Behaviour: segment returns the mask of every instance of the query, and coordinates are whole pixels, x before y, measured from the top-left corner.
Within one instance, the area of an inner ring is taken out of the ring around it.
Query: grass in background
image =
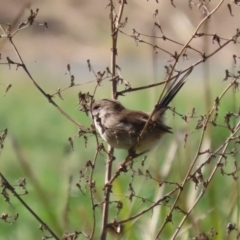
[[[91,208],[88,191],[83,195],[76,186],[79,176],[79,171],[94,154],[91,149],[95,149],[94,138],[88,137],[87,149],[83,145],[83,138],[75,138],[73,152],[67,140],[69,136],[74,136],[77,131],[77,127],[63,117],[42,98],[31,85],[23,85],[19,83],[1,100],[0,117],[1,129],[8,128],[9,133],[1,155],[1,170],[12,184],[22,177],[26,178],[28,194],[22,197],[42,219],[59,234],[65,231],[72,231],[79,229],[90,232],[92,222],[91,215]],[[169,134],[162,140],[158,149],[149,153],[145,163],[152,174],[160,180],[175,182],[181,181],[189,166],[189,162],[195,153],[199,135],[196,131],[191,135],[185,147],[183,137],[178,138],[179,130],[183,133],[193,131],[197,122],[187,124],[178,116],[173,117],[172,113],[168,110],[167,124],[173,126],[174,134]],[[220,233],[215,239],[224,239],[224,227],[229,221],[233,221],[237,214],[238,185],[230,178],[223,177],[218,173],[204,197],[194,211],[195,218],[190,217],[185,225],[189,236],[195,236],[202,231],[208,231],[212,227]],[[1,234],[0,239],[35,239],[40,238],[42,234],[38,227],[38,223],[33,218],[13,196],[11,196],[11,205],[0,198],[1,209],[8,212],[19,213],[19,220],[12,226],[0,221]],[[146,201],[144,204],[139,198],[127,199],[130,193],[128,187],[132,176],[122,174],[113,187],[113,200],[120,198],[125,206],[119,215],[124,219],[138,212],[140,207],[144,208],[150,204]],[[124,234],[122,239],[139,239],[139,231],[143,234],[149,230],[143,227],[147,225],[152,228],[152,235],[162,221],[168,209],[168,203],[166,206],[155,209],[152,216],[146,215],[134,223],[134,229],[130,223],[124,224]],[[197,106],[197,114],[203,113],[204,109],[199,103],[202,92],[192,90],[192,83],[188,83],[172,105],[177,107],[178,111],[186,114],[191,111],[192,106]],[[144,197],[152,201],[156,200],[158,195],[172,188],[168,185],[157,189],[155,185],[151,184],[143,177],[135,176],[133,182],[136,196]],[[77,103],[77,91],[70,89],[64,97],[66,101],[59,101],[67,112],[84,124],[90,125],[92,121],[76,109]],[[104,193],[98,187],[103,185],[105,164],[103,155],[98,158],[94,179],[98,188],[96,199],[100,202]],[[142,92],[127,96],[123,101],[130,101],[132,109],[152,110],[147,97],[142,102]],[[180,200],[179,205],[186,208],[192,204],[196,196],[196,192],[190,185]],[[206,148],[213,143],[217,145],[222,141],[222,137],[226,137],[225,133],[213,128],[213,139],[206,139]],[[178,144],[172,165],[167,170],[168,158],[174,144]],[[115,150],[117,160],[115,168],[126,155],[125,151]],[[219,204],[213,204],[225,196],[220,194],[230,192],[229,201],[223,201]],[[116,205],[111,204],[111,219],[117,216]],[[182,213],[174,212],[173,221],[178,220],[182,217]],[[224,114],[231,104],[226,101],[226,105],[221,105]],[[173,226],[169,225],[166,229],[166,237],[172,230]],[[161,88],[149,91],[148,95],[155,91],[159,92]],[[141,158],[135,168],[141,168]],[[71,209],[65,210],[67,201]],[[69,176],[73,177],[69,187]],[[99,219],[101,210],[96,214]],[[189,229],[188,225],[197,227]],[[68,197],[68,187],[71,191]]]

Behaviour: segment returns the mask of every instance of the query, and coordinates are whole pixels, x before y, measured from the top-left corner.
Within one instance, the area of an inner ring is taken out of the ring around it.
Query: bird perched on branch
[[[118,101],[109,99],[103,99],[93,102],[90,111],[96,128],[103,139],[111,146],[115,148],[128,150],[132,156],[137,156],[147,152],[157,145],[159,141],[165,133],[171,133],[171,127],[164,124],[164,114],[167,109],[169,104],[184,84],[187,77],[193,69],[191,67],[184,76],[178,81],[177,80],[181,74],[180,72],[173,83],[170,86],[160,101],[155,107],[154,112],[150,120],[149,121],[150,115],[144,112],[127,109]],[[147,127],[140,138],[140,135],[149,119]]]

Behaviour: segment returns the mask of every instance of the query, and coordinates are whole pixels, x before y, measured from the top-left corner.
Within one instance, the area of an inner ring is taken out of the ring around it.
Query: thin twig
[[[8,189],[8,190],[12,192],[12,193],[21,203],[31,214],[36,220],[44,226],[44,228],[48,230],[48,231],[52,236],[54,239],[59,240],[61,239],[51,230],[51,229],[47,224],[43,222],[43,221],[29,206],[19,195],[12,186],[7,180],[1,172],[0,171],[0,176],[2,179],[4,187]]]
[[[90,240],[93,239],[95,233],[96,223],[96,209],[94,201],[94,195],[93,190],[91,186],[91,184],[93,181],[93,176],[96,165],[96,161],[99,153],[99,147],[97,147],[97,150],[95,155],[94,158],[91,169],[89,181],[90,185],[90,196],[92,208],[92,212],[93,222],[92,230],[91,234],[89,238]],[[95,135],[98,146],[99,146],[98,141],[98,139],[96,135]]]
[[[14,49],[15,52],[21,63],[20,65],[24,70],[27,74],[30,79],[37,89],[46,97],[49,102],[50,103],[67,118],[76,125],[80,127],[82,127],[84,126],[76,121],[71,117],[53,101],[52,96],[46,93],[45,92],[37,83],[31,75],[26,66],[17,48],[12,39],[12,36],[7,34],[1,25],[0,23],[0,27],[1,29],[5,34],[8,38],[9,41]]]
[[[180,52],[175,58],[175,61],[173,65],[170,73],[168,77],[167,82],[170,79],[177,64],[180,57],[183,53],[184,51],[190,43],[202,25],[216,10],[220,7],[224,0],[222,0],[214,10],[200,22],[193,34],[192,36],[183,47]],[[140,135],[140,140],[146,130],[155,112],[155,107],[154,109],[150,115],[148,120],[145,125]],[[167,87],[167,84],[165,84],[164,88],[159,97],[158,102],[159,103],[162,98],[165,91]]]
[[[171,239],[172,240],[174,240],[177,236],[182,226],[189,215],[193,210],[202,197],[205,193],[209,183],[210,183],[217,170],[218,169],[220,164],[222,161],[224,154],[225,154],[231,139],[233,138],[240,129],[240,121],[239,121],[234,130],[234,131],[229,137],[226,142],[227,142],[224,147],[214,168],[209,177],[205,182],[202,190],[200,194],[191,207],[185,214],[183,218],[176,229]]]
[[[112,82],[112,98],[115,99],[117,98],[117,82],[115,78],[116,68],[117,45],[117,43],[119,26],[121,21],[125,3],[125,0],[121,0],[118,16],[114,16],[114,7],[113,0],[110,0],[110,12],[111,26],[112,44],[111,65],[111,71],[113,79]],[[107,229],[106,229],[108,222],[110,195],[111,191],[111,187],[109,184],[108,186],[105,190],[105,200],[103,206],[102,224],[101,235],[101,240],[106,240],[107,236]],[[105,176],[105,183],[108,183],[111,178],[112,174],[112,164],[113,160],[112,158],[114,149],[109,145],[108,147],[108,151],[109,153],[107,157],[106,171]]]

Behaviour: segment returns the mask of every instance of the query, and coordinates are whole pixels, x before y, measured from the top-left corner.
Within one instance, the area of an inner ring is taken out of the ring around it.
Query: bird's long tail
[[[193,67],[192,66],[178,82],[177,80],[181,74],[181,71],[178,75],[175,80],[170,86],[164,96],[161,100],[159,104],[157,105],[156,114],[158,110],[159,112],[160,110],[160,115],[162,115],[164,113],[168,106],[170,102],[171,102],[178,92],[182,87],[185,83],[186,78],[187,78],[192,71]]]

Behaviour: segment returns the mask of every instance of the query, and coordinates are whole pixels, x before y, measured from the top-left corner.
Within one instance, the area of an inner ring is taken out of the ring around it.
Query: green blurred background
[[[88,136],[87,148],[82,138],[74,138],[74,152],[70,147],[68,138],[76,135],[78,128],[61,114],[40,94],[22,69],[15,70],[14,66],[0,65],[0,130],[7,128],[8,132],[0,158],[0,170],[14,186],[20,177],[26,178],[28,194],[22,197],[40,217],[60,236],[63,232],[82,231],[91,233],[92,216],[88,190],[83,195],[76,186],[79,178],[79,172],[85,165],[88,160],[93,160],[96,146],[94,137]],[[63,88],[69,86],[70,82],[66,64],[71,64],[71,71],[75,78],[75,83],[83,83],[95,80],[94,74],[88,72],[86,60],[90,60],[95,72],[104,70],[110,66],[111,43],[107,1],[30,1],[32,9],[40,8],[37,19],[38,23],[47,22],[50,29],[45,29],[37,23],[17,34],[13,39],[32,76],[45,91],[50,94],[55,93],[58,87]],[[173,127],[174,134],[165,136],[160,147],[149,154],[145,164],[147,169],[158,179],[175,182],[181,182],[195,153],[201,132],[195,129],[197,118],[187,122],[169,112],[166,119],[168,125]],[[227,239],[225,229],[229,222],[238,223],[238,182],[217,173],[206,194],[187,221],[179,239],[187,239],[214,227],[219,233],[215,239]],[[197,115],[202,115],[212,106],[216,97],[221,93],[228,83],[223,81],[225,69],[233,67],[232,54],[240,48],[232,45],[225,48],[206,63],[195,68],[187,83],[173,102],[178,111],[186,115],[195,107]],[[160,12],[159,19],[165,35],[184,43],[189,38],[202,17],[202,13],[197,9],[190,10],[184,1],[174,9],[168,1],[158,4],[154,1],[136,1],[128,2],[124,16],[129,16],[128,24],[123,30],[130,35],[133,28],[150,35],[159,33],[151,31],[155,20],[152,16],[157,8]],[[159,51],[157,55],[148,45],[134,43],[132,39],[120,34],[117,63],[121,68],[121,76],[134,87],[150,84],[164,79],[165,73],[164,66],[168,64],[169,56]],[[38,229],[39,224],[14,197],[10,195],[11,204],[5,202],[3,197],[0,198],[0,211],[9,215],[19,213],[19,219],[13,225],[0,221],[0,239],[41,239],[43,233]],[[169,208],[170,204],[157,209],[136,221],[126,224],[121,239],[152,239]],[[131,202],[127,197],[130,193],[127,186],[131,181],[130,173],[121,176],[113,187],[113,200],[122,200],[124,205],[118,219],[124,219],[140,211],[151,204],[147,201],[143,205],[140,199],[135,198]],[[53,98],[69,115],[86,126],[90,126],[91,120],[78,110],[78,92],[93,92],[95,82],[70,89],[63,93],[64,101],[57,97]],[[127,94],[120,98],[121,102],[131,108],[150,112],[159,96],[162,88],[156,87],[151,89]],[[233,35],[237,22],[223,7],[211,20],[205,30],[229,38]],[[150,180],[146,181],[145,177],[135,176],[133,182],[136,195],[155,201],[173,187],[168,185],[163,188],[158,188],[157,184]],[[23,1],[2,0],[0,11],[0,22],[12,24],[27,2]],[[97,160],[94,178],[97,187],[96,202],[102,202],[105,164],[105,155],[101,154]],[[204,140],[205,149],[212,147],[213,151],[228,135],[228,131],[218,127],[212,127]],[[223,116],[226,112],[235,110],[234,103],[239,107],[239,94],[234,95],[229,91],[220,106],[219,123],[224,124]],[[193,203],[198,191],[190,183],[180,202],[181,207],[188,209]],[[1,63],[8,57],[14,61],[18,60],[10,44],[2,37],[0,41]],[[217,47],[209,37],[203,41],[195,40],[193,46],[202,50],[211,51]],[[96,98],[111,97],[110,82],[104,82],[97,92]],[[183,214],[174,212],[173,223],[168,225],[164,236],[168,239]],[[180,61],[179,69],[187,67],[202,58],[189,52],[188,60]],[[115,155],[117,159],[114,164],[115,171],[125,155],[124,151],[116,150]],[[171,50],[180,47],[159,40],[158,44],[162,47]],[[102,205],[96,211],[98,220],[96,237],[99,233]],[[117,210],[115,205],[111,203],[111,221],[116,217]],[[17,23],[24,21],[28,15],[30,9],[26,9]],[[183,140],[184,134],[192,132],[185,145]],[[5,87],[12,83],[12,87],[4,97]],[[214,165],[214,162],[205,169],[206,176]],[[231,172],[233,159],[229,158],[228,167]],[[210,10],[219,1],[211,1]],[[135,168],[142,168],[140,159]],[[167,161],[174,154],[174,162]],[[67,201],[70,208],[66,211]],[[73,179],[69,185],[69,177]],[[18,192],[23,191],[16,186]],[[117,237],[111,235],[109,239]],[[198,163],[204,161],[204,157]]]

